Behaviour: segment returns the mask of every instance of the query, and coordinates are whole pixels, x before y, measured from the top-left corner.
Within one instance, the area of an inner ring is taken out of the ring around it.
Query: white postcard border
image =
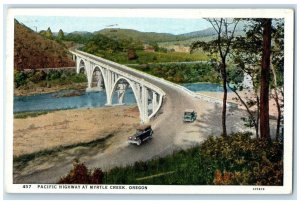
[[[294,51],[294,15],[293,10],[289,9],[62,9],[56,8],[50,9],[40,8],[30,9],[8,8],[6,42],[6,91],[5,102],[6,106],[5,115],[5,159],[4,163],[5,167],[4,171],[5,187],[6,193],[91,193],[134,194],[288,194],[292,193],[293,157],[293,101]],[[284,82],[285,86],[284,107],[284,116],[285,120],[284,129],[284,135],[287,135],[284,139],[284,186],[221,186],[177,185],[104,185],[109,189],[84,189],[85,186],[89,187],[94,185],[61,185],[67,188],[60,188],[58,183],[55,188],[39,188],[38,184],[13,184],[13,154],[12,150],[13,146],[13,56],[14,17],[18,15],[25,15],[32,16],[36,15],[43,16],[53,16],[54,14],[57,16],[88,16],[111,17],[153,17],[176,18],[222,17],[251,18],[285,18],[285,47],[284,53],[285,61]],[[147,187],[147,189],[130,189],[130,186],[136,186]],[[114,186],[123,186],[127,189],[112,189]],[[72,186],[80,186],[76,189],[72,189]]]

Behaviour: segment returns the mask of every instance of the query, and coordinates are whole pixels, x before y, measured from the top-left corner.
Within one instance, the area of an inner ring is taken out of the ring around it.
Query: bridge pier
[[[123,100],[124,100],[125,92],[128,86],[128,84],[118,84],[118,88],[117,92],[118,98],[118,104],[120,105],[124,105]]]
[[[141,118],[143,123],[147,123],[149,122],[148,111],[148,89],[144,86],[142,86],[142,91],[141,100],[142,98],[141,103],[142,101],[141,106],[141,111],[142,109]]]
[[[153,92],[152,103],[152,108],[153,112],[155,112],[157,108],[157,93]]]
[[[108,106],[112,106],[112,95],[111,91],[112,87],[112,75],[110,71],[107,71],[106,76],[106,86],[105,84],[106,89],[106,93],[107,101],[105,105]]]

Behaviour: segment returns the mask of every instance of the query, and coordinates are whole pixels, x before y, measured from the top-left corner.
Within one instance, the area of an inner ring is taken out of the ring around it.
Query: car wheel
[[[141,145],[141,140],[138,140],[137,143],[138,146]]]

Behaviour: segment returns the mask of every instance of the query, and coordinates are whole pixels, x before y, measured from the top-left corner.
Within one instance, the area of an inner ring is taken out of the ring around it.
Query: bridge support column
[[[86,71],[88,83],[88,88],[87,86],[86,92],[91,92],[92,90],[92,78],[93,72],[92,74],[93,68],[93,67],[92,63],[86,61],[85,63],[86,67]]]
[[[142,96],[141,100],[142,98],[141,103],[142,101],[141,106],[141,115],[142,123],[147,123],[149,122],[148,111],[148,89],[144,86],[142,86],[142,93],[141,98]]]
[[[102,85],[103,83],[103,78],[101,74],[100,75],[98,80],[97,78],[97,90],[102,91],[103,89]]]
[[[112,95],[111,91],[112,92],[111,90],[113,85],[112,82],[113,84],[112,79],[112,73],[111,71],[107,70],[106,76],[106,80],[107,84],[105,85],[106,87],[106,95],[107,101],[105,105],[107,106],[111,106],[112,104],[112,98],[111,93]]]
[[[157,108],[157,93],[155,92],[153,92],[152,103],[152,112],[155,112]]]
[[[76,57],[76,73],[78,74],[80,71],[80,63],[81,59],[78,57]]]
[[[124,100],[125,92],[128,86],[127,84],[118,84],[118,88],[117,92],[118,96],[118,104],[120,105],[124,105],[123,100]]]

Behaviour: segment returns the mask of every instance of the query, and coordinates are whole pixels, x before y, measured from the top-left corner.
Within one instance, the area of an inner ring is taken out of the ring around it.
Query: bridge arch
[[[86,74],[87,73],[86,70],[86,64],[83,59],[79,59],[79,61],[77,73],[82,73]]]
[[[104,72],[103,68],[98,65],[94,65],[96,66],[93,66],[91,73],[91,82],[90,87],[92,88],[96,87],[97,89],[102,90],[102,85],[104,85],[105,91],[107,86],[105,75],[104,77]]]
[[[114,93],[115,92],[120,81],[122,81],[122,80],[128,83],[128,84],[131,88],[134,94],[135,99],[137,103],[140,114],[141,120],[142,118],[142,109],[141,105],[142,106],[139,95],[140,95],[140,94],[136,88],[134,84],[135,83],[131,81],[126,78],[121,76],[121,77],[118,78],[114,83],[112,87],[112,89],[109,95],[107,93],[107,97],[110,97],[110,101],[112,101],[112,100]],[[123,94],[125,95],[126,91],[125,89]],[[126,89],[128,88],[127,86]]]

